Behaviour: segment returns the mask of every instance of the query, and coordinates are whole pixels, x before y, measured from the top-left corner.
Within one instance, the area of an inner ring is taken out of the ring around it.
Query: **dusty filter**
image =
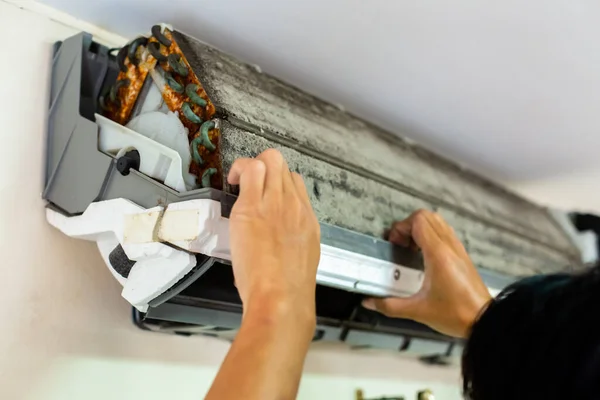
[[[240,306],[231,275],[227,217],[237,194],[224,180],[235,158],[253,156],[270,147],[281,150],[291,169],[303,174],[311,201],[322,226],[322,255],[318,274],[317,307],[321,325],[315,337],[343,339],[358,346],[376,341],[380,346],[405,350],[418,347],[414,337],[452,341],[414,324],[388,320],[359,308],[361,295],[409,295],[419,289],[422,276],[422,260],[416,255],[381,240],[388,226],[419,208],[435,209],[455,228],[489,287],[497,292],[518,276],[580,268],[578,251],[547,211],[446,160],[281,81],[198,40],[163,25],[155,25],[148,36],[138,37],[122,48],[111,50],[93,42],[90,35],[80,34],[57,46],[53,68],[44,197],[48,202],[48,220],[67,235],[96,241],[110,271],[123,286],[123,296],[143,314],[143,319],[201,325],[203,334],[212,326],[230,331],[238,325]]]
[[[516,276],[563,270],[577,264],[577,251],[547,211],[415,145],[408,144],[396,135],[384,131],[302,91],[261,72],[256,66],[246,64],[183,33],[154,26],[153,35],[147,40],[150,56],[141,62],[125,58],[115,85],[130,79],[130,86],[119,89],[121,108],[107,113],[115,122],[124,123],[130,119],[134,101],[143,102],[145,94],[141,89],[149,78],[145,68],[161,72],[151,74],[169,110],[179,113],[179,118],[187,129],[193,157],[189,171],[198,177],[198,187],[207,182],[207,174],[213,187],[230,191],[224,178],[235,158],[253,156],[272,146],[281,150],[292,169],[303,175],[315,210],[321,221],[380,238],[393,221],[403,218],[417,208],[435,209],[452,224],[478,266]],[[130,43],[129,55],[142,53],[143,47],[138,38]],[[154,75],[166,77],[162,82]],[[138,53],[130,50],[134,45]]]

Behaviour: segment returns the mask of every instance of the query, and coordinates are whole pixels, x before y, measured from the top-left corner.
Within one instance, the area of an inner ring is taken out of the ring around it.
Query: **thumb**
[[[396,318],[400,318],[413,319],[415,315],[416,303],[414,297],[402,298],[391,297],[389,298],[368,298],[362,301],[362,305],[364,308],[382,313],[386,316]]]

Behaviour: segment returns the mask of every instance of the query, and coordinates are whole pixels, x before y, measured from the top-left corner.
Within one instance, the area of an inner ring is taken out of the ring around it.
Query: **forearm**
[[[210,400],[247,399],[247,400],[294,399],[298,389],[304,361],[314,330],[314,318],[293,315],[284,307],[277,305],[275,310],[264,307],[258,307],[246,311],[240,330],[206,398]]]

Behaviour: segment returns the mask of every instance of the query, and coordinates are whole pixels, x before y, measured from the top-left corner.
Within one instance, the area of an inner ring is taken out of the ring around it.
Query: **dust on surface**
[[[221,127],[221,151],[222,163],[225,176],[235,159],[242,157],[254,157],[266,149],[274,147],[281,151],[291,170],[298,172],[303,176],[307,191],[316,214],[320,221],[376,237],[382,237],[393,221],[403,219],[416,209],[423,208],[433,209],[434,205],[412,195],[400,191],[306,155],[288,147],[275,144],[260,136],[243,130],[224,122]],[[441,207],[436,208],[452,224],[461,240],[467,243],[468,250],[477,266],[512,275],[534,274],[541,272],[552,272],[564,269],[565,259],[558,253],[549,251],[544,247],[519,237],[468,218]]]
[[[180,32],[173,32],[191,64],[195,68],[208,94],[218,109],[258,128],[295,141],[305,147],[327,154],[410,188],[432,202],[452,207],[528,237],[543,242],[572,254],[575,250],[573,246],[568,246],[565,236],[554,224],[545,210],[505,190],[499,186],[449,161],[376,126],[360,119],[337,107],[264,73],[259,72],[255,68]]]

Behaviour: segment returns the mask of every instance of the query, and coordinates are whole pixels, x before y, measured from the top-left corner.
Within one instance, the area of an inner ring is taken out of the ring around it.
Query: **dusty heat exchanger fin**
[[[154,25],[151,38],[138,37],[118,51],[117,58],[119,73],[114,84],[107,89],[99,98],[99,102],[104,111],[104,115],[123,126],[129,122],[137,103],[143,101],[144,85],[153,84],[158,86],[164,101],[169,110],[177,113],[180,121],[188,130],[188,138],[192,160],[189,172],[198,177],[199,187],[212,187],[218,189],[222,188],[222,167],[219,155],[219,125],[212,120],[215,114],[215,108],[203,88],[201,83],[187,61],[169,29],[163,26]]]

